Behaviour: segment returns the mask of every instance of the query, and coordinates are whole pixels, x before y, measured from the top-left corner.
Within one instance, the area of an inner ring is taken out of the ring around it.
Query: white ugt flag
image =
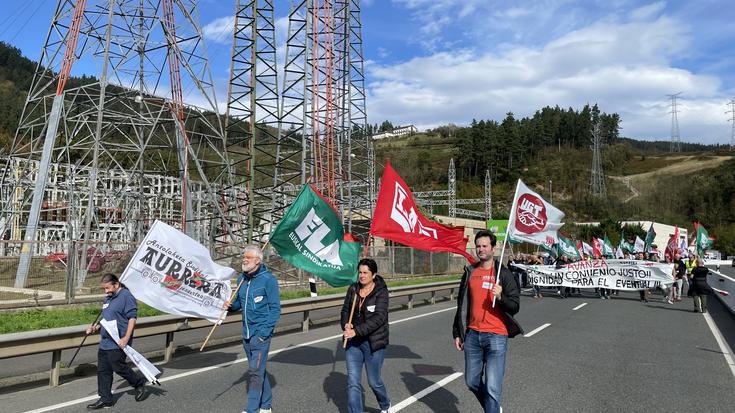
[[[645,252],[645,243],[640,237],[636,236],[635,244],[634,246],[634,250],[636,253],[641,252]]]
[[[156,220],[137,250],[120,278],[130,290],[136,298],[157,309],[172,314],[190,317],[204,318],[216,323],[220,317],[224,302],[230,299],[231,290],[230,279],[236,274],[234,270],[213,262],[208,249],[183,233],[160,221]]]
[[[539,245],[545,245],[550,248],[557,241],[557,231],[563,224],[564,213],[546,201],[538,194],[531,190],[519,179],[517,185],[510,216],[507,232],[508,236],[514,240]]]

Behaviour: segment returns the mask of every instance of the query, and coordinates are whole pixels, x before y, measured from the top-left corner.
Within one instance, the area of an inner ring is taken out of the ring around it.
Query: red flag
[[[577,241],[576,246],[577,249],[580,255],[580,257],[584,257],[585,255],[584,249],[583,245],[581,241]]]
[[[674,234],[670,235],[670,237],[665,250],[665,254],[668,254],[673,260],[678,250],[679,230],[677,225]]]
[[[603,254],[602,250],[603,252],[602,241],[596,237],[592,237],[593,251],[593,256],[596,258],[601,258]]]
[[[371,235],[395,241],[408,246],[423,250],[439,252],[450,252],[463,255],[472,263],[477,261],[466,250],[468,238],[464,236],[464,227],[447,227],[427,219],[419,211],[409,188],[396,172],[392,168],[388,162],[385,168],[382,179],[370,232]]]

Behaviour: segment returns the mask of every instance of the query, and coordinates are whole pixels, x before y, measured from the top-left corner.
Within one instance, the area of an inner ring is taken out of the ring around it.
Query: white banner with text
[[[672,284],[674,280],[672,276],[673,264],[660,263],[636,260],[612,260],[599,259],[590,261],[583,261],[567,264],[560,267],[537,265],[517,265],[517,267],[527,271],[529,284],[541,286],[558,286],[582,288],[602,288],[618,290],[638,290]]]

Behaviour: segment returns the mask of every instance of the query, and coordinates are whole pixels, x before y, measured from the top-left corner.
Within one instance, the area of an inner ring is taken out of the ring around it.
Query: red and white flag
[[[593,249],[592,254],[594,258],[601,258],[603,255],[603,241],[596,237],[592,237],[592,245]]]
[[[388,161],[384,170],[370,232],[371,235],[394,241],[412,247],[423,250],[439,252],[450,252],[460,254],[466,257],[469,262],[474,263],[475,259],[466,249],[468,239],[464,234],[464,227],[448,227],[429,220],[422,215],[418,209],[410,189],[393,169]]]
[[[677,252],[678,246],[679,232],[678,225],[675,229],[674,234],[670,235],[670,237],[665,250],[665,254],[667,254],[673,259]]]
[[[519,179],[511,209],[507,232],[508,236],[515,241],[526,242],[536,245],[544,245],[550,247],[557,242],[557,231],[563,224],[564,213],[546,201],[538,194],[531,190]]]

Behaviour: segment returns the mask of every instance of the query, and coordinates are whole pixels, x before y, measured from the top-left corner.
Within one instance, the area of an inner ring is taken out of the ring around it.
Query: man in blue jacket
[[[129,290],[120,282],[117,276],[111,273],[106,273],[102,278],[100,284],[106,295],[102,308],[101,318],[108,321],[114,321],[117,325],[120,341],[116,342],[109,333],[98,324],[94,324],[87,328],[86,333],[90,334],[100,331],[101,335],[98,352],[98,364],[97,371],[99,400],[86,406],[88,410],[95,410],[112,407],[115,403],[112,395],[113,371],[125,379],[135,390],[135,400],[140,401],[147,397],[145,386],[145,378],[132,370],[126,362],[126,355],[123,350],[126,345],[132,345],[133,339],[133,333],[137,318],[137,304],[136,300]]]
[[[238,284],[243,281],[232,304],[228,302],[224,305],[232,312],[242,310],[243,330],[243,345],[249,365],[248,402],[243,413],[271,413],[272,397],[271,388],[266,371],[266,365],[269,349],[274,328],[280,316],[280,300],[277,280],[262,262],[263,254],[259,246],[249,245],[244,248],[242,259],[242,272],[238,278]]]

